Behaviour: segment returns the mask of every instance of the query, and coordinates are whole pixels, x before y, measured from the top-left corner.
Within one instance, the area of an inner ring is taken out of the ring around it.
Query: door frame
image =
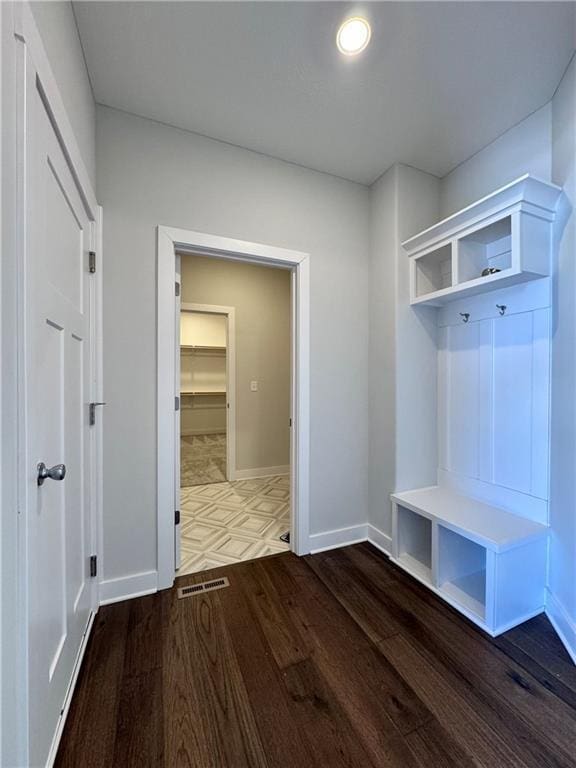
[[[26,274],[26,240],[27,206],[25,110],[29,83],[39,89],[57,136],[62,146],[91,225],[90,246],[96,253],[97,265],[101,264],[102,242],[102,209],[98,204],[71,124],[28,3],[0,4],[3,53],[2,65],[10,75],[2,80],[10,85],[2,94],[3,135],[2,140],[3,191],[11,193],[2,198],[2,308],[0,329],[3,353],[1,377],[2,403],[2,461],[8,471],[3,474],[0,521],[2,594],[1,638],[2,654],[0,671],[5,700],[1,703],[0,764],[26,765],[28,761],[28,679],[27,488],[30,472],[25,462],[27,418],[25,395],[25,359],[27,299]],[[93,366],[87,400],[102,401],[102,271],[98,267],[91,288],[90,352]],[[91,433],[90,454],[93,462],[91,491],[92,499],[90,518],[91,553],[100,555],[102,534],[102,419],[100,415]],[[49,762],[54,759],[98,603],[98,579],[93,579],[91,585],[91,616],[78,654],[61,716],[53,738]],[[7,114],[15,119],[3,121]]]
[[[157,487],[158,589],[170,588],[174,581],[174,493],[175,429],[174,408],[175,388],[180,382],[174,382],[176,253],[187,253],[282,268],[291,270],[291,416],[292,422],[290,448],[291,470],[291,549],[298,555],[309,554],[309,491],[310,421],[309,386],[310,348],[310,257],[307,253],[195,231],[158,225],[157,230]]]
[[[236,480],[236,351],[235,308],[230,306],[190,303],[181,301],[180,308],[181,312],[189,311],[204,314],[214,314],[226,316],[227,320],[226,334],[227,338],[226,357],[226,477],[227,481]],[[180,402],[180,410],[182,410],[182,402]]]

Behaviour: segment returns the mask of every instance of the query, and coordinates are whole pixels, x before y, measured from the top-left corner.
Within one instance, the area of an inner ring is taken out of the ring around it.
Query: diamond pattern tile
[[[279,476],[258,479],[208,484],[181,489],[181,566],[177,574],[183,575],[290,550],[289,546],[279,540],[279,536],[290,528],[289,477]]]
[[[231,532],[213,545],[211,550],[215,556],[229,558],[233,562],[238,562],[243,560],[250,559],[249,553],[256,551],[258,542],[256,542],[252,539]]]
[[[236,519],[229,525],[229,529],[250,535],[255,535],[261,537],[265,536],[266,532],[274,523],[274,519],[266,518],[251,514],[246,514],[242,515],[238,515]]]
[[[247,506],[251,511],[265,515],[276,516],[280,516],[286,509],[290,505],[276,499],[271,499],[260,495],[251,500]]]
[[[193,522],[204,523],[226,527],[231,525],[235,519],[239,517],[241,513],[239,506],[234,504],[218,502],[214,504],[210,504],[205,507],[190,520]]]
[[[182,436],[180,447],[181,459],[180,463],[181,477],[181,487],[188,487],[211,483],[220,483],[226,479],[226,434],[221,434],[208,435]]]

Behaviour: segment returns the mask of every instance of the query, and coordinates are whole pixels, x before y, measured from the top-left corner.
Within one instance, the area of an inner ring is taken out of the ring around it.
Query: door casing
[[[179,385],[175,380],[175,299],[176,255],[187,253],[284,268],[291,271],[291,338],[291,437],[290,454],[291,476],[291,549],[298,555],[309,554],[309,486],[310,424],[309,384],[310,334],[310,257],[307,253],[204,233],[158,225],[157,230],[157,501],[158,589],[171,588],[175,574],[175,559],[174,554],[175,440],[174,397]]]

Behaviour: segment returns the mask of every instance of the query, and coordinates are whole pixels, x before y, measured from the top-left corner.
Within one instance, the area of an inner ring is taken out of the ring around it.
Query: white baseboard
[[[576,663],[576,622],[574,618],[570,616],[564,605],[559,601],[548,587],[546,590],[546,613],[549,619],[560,638],[572,660]]]
[[[545,608],[541,606],[524,615],[504,624],[498,626],[493,631],[487,630],[493,637],[496,637],[543,613]],[[458,610],[458,604],[454,605]]]
[[[366,524],[342,528],[311,535],[309,537],[309,551],[313,554],[328,550],[362,542],[367,540],[367,528]]]
[[[62,711],[57,724],[53,739],[46,764],[46,768],[52,768],[55,760],[66,721],[78,677],[96,614],[95,612],[91,612],[75,663],[70,683],[66,695]]]
[[[391,556],[392,550],[392,538],[390,536],[371,524],[368,524],[367,529],[367,537],[369,542],[388,556]]]
[[[106,605],[156,592],[158,587],[158,571],[153,571],[143,572],[124,577],[102,581],[99,586],[100,605]]]
[[[255,479],[269,476],[286,475],[290,474],[290,465],[282,465],[280,466],[276,466],[257,468],[239,470],[235,469],[233,480],[240,480]]]

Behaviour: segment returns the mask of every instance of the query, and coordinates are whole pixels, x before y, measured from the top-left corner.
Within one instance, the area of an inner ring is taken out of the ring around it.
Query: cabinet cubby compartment
[[[413,512],[406,508],[398,505],[397,514],[397,560],[412,573],[428,583],[432,582],[432,525],[430,520]]]
[[[552,257],[553,225],[556,218],[556,206],[562,190],[556,186],[526,175],[407,240],[402,243],[410,259],[411,280],[410,304],[440,306],[457,299],[548,276]],[[492,267],[498,270],[495,274],[482,275],[483,270]]]
[[[437,586],[450,602],[455,602],[464,610],[473,614],[484,621],[486,617],[486,573],[487,553],[486,548],[440,525],[438,525],[438,553]]]
[[[446,244],[424,255],[415,260],[415,275],[414,280],[415,284],[414,289],[416,296],[421,297],[451,287],[452,283],[452,248],[451,244]]]
[[[508,216],[457,240],[458,254],[458,284],[464,283],[482,277],[483,270],[493,268],[503,272],[512,268],[512,226],[511,217]]]

